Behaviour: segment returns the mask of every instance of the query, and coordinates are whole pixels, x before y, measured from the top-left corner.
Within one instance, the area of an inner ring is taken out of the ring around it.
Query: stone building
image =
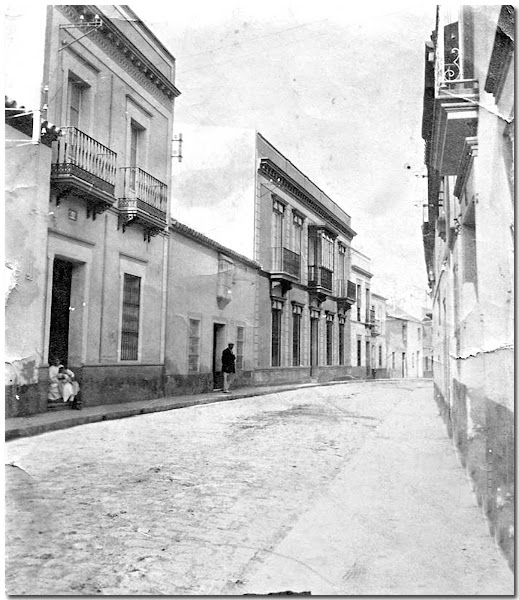
[[[424,248],[433,305],[433,373],[436,399],[463,462],[473,483],[478,500],[489,522],[491,531],[512,564],[514,544],[514,282],[514,9],[510,6],[438,6],[436,27],[425,49],[425,84],[422,134],[426,145],[425,159],[428,175],[428,213],[423,228]]]
[[[82,389],[83,401],[89,405],[158,396],[162,385],[164,358],[167,293],[168,217],[170,210],[170,187],[174,98],[180,93],[175,86],[175,59],[128,7],[68,5],[47,7],[43,71],[37,83],[42,91],[41,104],[32,109],[60,127],[62,135],[52,144],[52,153],[41,147],[43,140],[35,140],[33,145],[10,147],[6,159],[11,177],[19,176],[6,192],[6,254],[23,283],[24,295],[13,289],[7,303],[6,314],[9,325],[6,353],[12,368],[6,396],[7,416],[15,416],[45,409],[47,364],[55,354],[74,371]],[[36,186],[33,175],[39,180],[28,205],[16,203],[24,185]],[[30,177],[22,167],[30,160],[39,161]],[[20,312],[25,311],[26,322],[20,322]],[[35,235],[22,236],[25,229]]]

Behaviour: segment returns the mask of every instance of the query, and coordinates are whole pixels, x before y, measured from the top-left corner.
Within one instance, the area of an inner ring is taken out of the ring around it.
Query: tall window
[[[326,357],[327,365],[333,365],[333,331],[334,319],[333,315],[326,315]]]
[[[396,363],[395,352],[393,352],[391,356],[392,360],[392,369],[395,369],[396,367]]]
[[[283,267],[282,262],[283,254],[282,256],[283,248],[283,223],[285,206],[279,200],[273,199],[272,226],[272,268],[279,270]]]
[[[137,176],[136,169],[140,164],[139,150],[143,132],[143,128],[139,126],[136,122],[132,120],[130,127],[130,168],[131,166],[130,175],[130,188],[135,191],[137,180]]]
[[[322,266],[330,271],[334,271],[334,240],[331,236],[324,232],[323,231],[322,238]]]
[[[296,254],[301,255],[302,251],[302,242],[303,222],[303,218],[299,214],[293,213],[293,240],[292,249]]]
[[[357,306],[357,321],[361,321],[361,317],[362,303],[361,298],[362,298],[361,294],[362,290],[361,284],[357,281],[357,296],[356,300]]]
[[[382,346],[379,346],[378,351],[379,367],[382,367]]]
[[[68,88],[68,126],[79,128],[81,107],[82,102],[83,86],[79,82],[69,79]]]
[[[273,301],[272,306],[272,339],[271,343],[272,349],[272,366],[276,367],[281,365],[281,335],[282,313],[282,302],[277,301]]]
[[[339,353],[339,365],[345,365],[345,323],[342,319],[339,322],[339,349],[338,347]]]
[[[337,291],[339,296],[344,297],[346,294],[346,283],[347,279],[346,272],[346,248],[343,244],[339,243],[338,246],[338,260],[337,277],[338,289]]]
[[[361,339],[357,339],[357,366],[361,366],[362,364],[362,341]]]
[[[140,309],[140,300],[141,278],[126,273],[124,274],[123,291],[122,320],[121,341],[121,360],[138,360],[139,331]]]
[[[198,372],[199,368],[200,335],[200,320],[196,319],[189,319],[189,338],[188,361],[188,372],[192,373],[194,372]]]
[[[236,369],[241,370],[243,369],[244,355],[244,327],[238,325],[237,329],[236,342]]]
[[[416,356],[416,361],[417,369],[421,368],[420,367],[420,351],[417,351]]]
[[[408,323],[404,322],[402,324],[402,339],[403,343],[407,343],[407,324]]]
[[[366,301],[365,314],[365,321],[368,322],[370,321],[370,315],[369,311],[370,307],[370,290],[367,286],[365,292]]]
[[[417,338],[419,342],[421,339],[421,327],[420,325],[417,329]]]
[[[302,307],[294,304],[293,306],[292,321],[292,366],[299,366],[301,363],[301,327]]]

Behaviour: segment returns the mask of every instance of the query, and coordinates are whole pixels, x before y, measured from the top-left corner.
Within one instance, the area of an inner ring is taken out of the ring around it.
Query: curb
[[[205,397],[193,397],[193,399],[187,399],[172,403],[165,402],[161,399],[152,400],[149,404],[135,408],[131,407],[112,411],[107,407],[106,412],[94,414],[76,414],[68,418],[50,422],[23,426],[5,430],[5,441],[26,437],[31,437],[45,433],[92,423],[127,418],[135,416],[190,407],[268,395],[289,391],[355,383],[380,383],[389,382],[396,383],[402,381],[416,382],[418,381],[429,382],[431,379],[409,379],[371,379],[365,380],[357,379],[316,383],[298,384],[276,387],[271,389],[251,390],[244,392],[237,392],[226,395],[213,395]],[[153,401],[158,404],[152,405]]]

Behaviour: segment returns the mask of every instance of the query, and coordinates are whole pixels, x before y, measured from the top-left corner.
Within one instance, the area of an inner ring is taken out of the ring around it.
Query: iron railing
[[[319,266],[309,266],[308,273],[308,285],[311,287],[321,287],[331,292],[332,290],[332,286],[333,272],[325,267]]]
[[[271,271],[281,271],[298,278],[300,277],[300,268],[301,260],[300,255],[286,248],[278,247],[272,247],[271,252],[272,262]]]
[[[139,200],[161,212],[165,212],[167,207],[167,185],[152,176],[138,167],[122,167],[121,169],[124,175],[124,182],[123,180],[124,191],[123,198],[126,200]]]
[[[78,129],[74,127],[63,127],[64,132],[57,141],[55,158],[53,161],[55,165],[59,166],[58,173],[63,174],[67,168],[67,165],[75,167],[113,186],[115,185],[116,171],[116,153]]]

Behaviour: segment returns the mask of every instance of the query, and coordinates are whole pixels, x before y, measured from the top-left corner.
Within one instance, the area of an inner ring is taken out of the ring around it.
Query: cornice
[[[175,86],[122,32],[115,27],[108,17],[104,15],[98,7],[89,5],[60,5],[54,7],[73,23],[78,25],[79,30],[89,34],[89,39],[93,40],[101,48],[112,58],[118,62],[128,73],[164,104],[167,107],[173,99],[180,95],[180,91]],[[80,25],[80,16],[84,17],[85,21],[92,21],[97,13],[102,19],[102,26],[95,30]]]
[[[356,232],[345,223],[339,220],[316,199],[305,191],[280,168],[274,162],[267,158],[262,158],[260,161],[259,169],[265,176],[275,176],[275,184],[283,189],[290,195],[311,210],[320,216],[326,221],[330,223],[350,240],[356,235]]]
[[[373,274],[365,270],[360,267],[355,265],[351,265],[351,269],[369,278],[373,278]]]

